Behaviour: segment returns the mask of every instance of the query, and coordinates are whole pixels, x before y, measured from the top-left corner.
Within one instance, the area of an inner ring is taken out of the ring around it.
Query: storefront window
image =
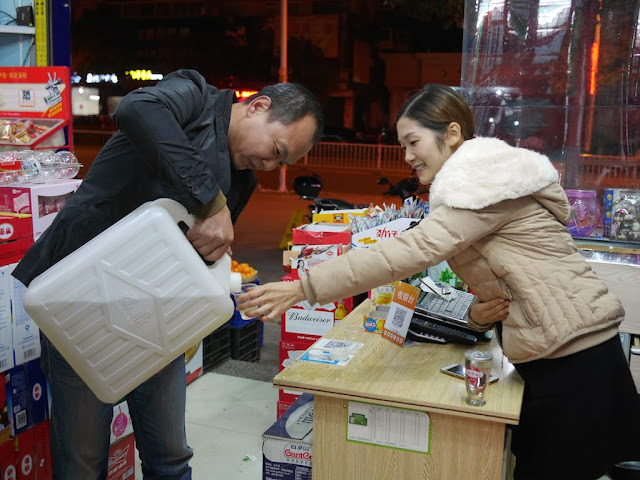
[[[633,250],[640,247],[640,43],[639,17],[640,0],[466,0],[461,89],[476,113],[478,135],[498,137],[513,145],[529,148],[548,155],[560,173],[562,184],[575,204],[578,224],[572,232],[577,237],[617,244],[621,242]],[[580,203],[585,205],[585,212],[577,212]]]

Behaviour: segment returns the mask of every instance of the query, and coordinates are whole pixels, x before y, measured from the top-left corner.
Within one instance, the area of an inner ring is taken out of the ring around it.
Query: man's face
[[[238,118],[230,124],[228,139],[232,163],[235,169],[240,170],[248,169],[270,171],[281,165],[290,165],[304,156],[311,149],[314,133],[317,125],[315,120],[310,114],[288,126],[276,121],[268,122],[271,100],[267,97],[257,97],[246,108]]]

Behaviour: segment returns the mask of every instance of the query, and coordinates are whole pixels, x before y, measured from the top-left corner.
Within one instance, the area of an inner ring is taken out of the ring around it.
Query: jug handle
[[[185,223],[189,228],[192,228],[194,224],[194,216],[190,214],[184,206],[178,202],[174,200],[167,198],[161,198],[151,202],[151,205],[160,207],[166,210],[172,217],[177,223],[181,221]]]
[[[177,224],[183,222],[191,229],[194,224],[194,216],[188,213],[187,209],[181,204],[174,200],[166,198],[162,198],[151,202],[151,205],[160,207],[166,210],[172,217]],[[229,282],[228,276],[231,271],[231,258],[225,253],[217,262],[205,260],[201,255],[201,257],[213,275],[223,275],[219,280]],[[241,275],[235,272],[231,274],[230,287],[231,291],[240,291]],[[221,274],[217,272],[225,272]]]

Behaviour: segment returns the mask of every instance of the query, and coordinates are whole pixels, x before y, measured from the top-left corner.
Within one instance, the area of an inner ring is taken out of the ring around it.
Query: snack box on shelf
[[[389,239],[399,235],[420,220],[413,218],[400,218],[389,222],[385,223],[375,227],[361,231],[352,235],[351,243],[354,248],[367,248],[372,245]]]
[[[351,241],[351,226],[348,224],[340,224],[321,222],[313,222],[315,223],[306,224],[293,229],[292,234],[292,243],[300,245],[315,245],[338,244],[349,244]]]
[[[5,212],[25,214],[30,214],[32,219],[33,237],[35,241],[50,226],[57,213],[72,194],[77,190],[81,183],[81,179],[66,179],[64,180],[55,180],[49,183],[35,184],[23,184],[0,187],[0,212]]]
[[[340,223],[350,223],[349,215],[356,216],[364,216],[370,210],[367,208],[360,209],[331,210],[329,210],[318,212],[320,213],[314,213],[312,217],[312,222]]]

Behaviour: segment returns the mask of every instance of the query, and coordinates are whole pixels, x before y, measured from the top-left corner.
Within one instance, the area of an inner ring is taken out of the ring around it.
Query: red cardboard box
[[[36,462],[35,439],[34,434],[35,430],[32,428],[18,435],[17,440],[18,449],[16,455],[17,480],[36,480]]]
[[[25,184],[13,186],[0,187],[0,211],[13,213],[28,214],[32,215],[33,240],[36,240],[51,224],[57,213],[72,194],[77,190],[81,183],[81,179],[64,179],[41,184]]]
[[[129,435],[112,444],[109,451],[108,471],[107,480],[122,480],[134,478],[135,472],[135,448],[134,435]]]
[[[277,404],[277,418],[278,418],[294,403],[292,402],[286,402],[278,401]]]
[[[0,478],[5,479],[17,479],[17,473],[16,460],[17,462],[15,439],[10,440],[0,444]]]
[[[292,230],[292,243],[302,245],[351,244],[351,228],[350,224],[341,224],[321,222],[314,222],[316,223],[305,224]]]
[[[304,308],[298,304],[288,310],[282,315],[281,322],[281,340],[297,342],[314,342],[328,332],[334,325],[348,314],[353,308],[353,296],[349,298],[325,305],[323,307],[331,306],[331,308],[323,308],[317,307],[312,309]]]
[[[306,350],[313,344],[313,342],[295,341],[288,341],[280,340],[279,359],[279,371],[281,371],[298,358],[303,355]]]
[[[33,236],[32,216],[28,214],[22,214],[0,213],[0,243],[26,238],[32,238]]]
[[[37,425],[33,428],[34,432],[35,447],[36,453],[36,476],[37,480],[52,480],[51,452],[50,447],[50,426],[48,420]]]
[[[26,238],[0,243],[0,266],[4,266],[18,263],[24,256],[30,247],[33,245],[34,241],[32,237],[30,238]]]

